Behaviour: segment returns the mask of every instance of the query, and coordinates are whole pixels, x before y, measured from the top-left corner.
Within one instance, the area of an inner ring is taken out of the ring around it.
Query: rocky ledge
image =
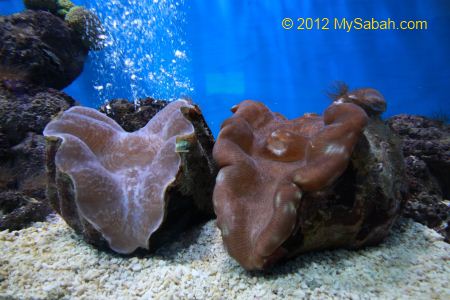
[[[401,114],[390,118],[387,122],[393,130],[397,132],[403,139],[403,152],[405,159],[406,171],[409,190],[405,207],[403,211],[403,215],[436,230],[444,236],[446,241],[450,242],[450,132],[450,126],[441,121],[421,116]]]

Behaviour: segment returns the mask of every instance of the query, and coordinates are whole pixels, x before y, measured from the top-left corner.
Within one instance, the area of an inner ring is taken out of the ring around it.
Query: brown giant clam
[[[217,220],[227,252],[247,270],[265,269],[283,258],[289,258],[308,251],[340,247],[355,248],[377,243],[385,237],[399,212],[403,198],[403,161],[396,137],[377,116],[386,108],[384,99],[379,92],[372,89],[366,89],[342,94],[325,110],[323,116],[308,114],[293,120],[288,120],[280,114],[271,112],[263,103],[247,100],[232,108],[233,116],[223,123],[213,151],[214,157],[220,169],[217,178],[213,199]]]

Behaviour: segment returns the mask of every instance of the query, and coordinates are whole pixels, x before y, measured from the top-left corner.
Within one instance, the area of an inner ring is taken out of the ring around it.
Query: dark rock
[[[47,201],[41,201],[43,200],[30,197],[21,192],[9,191],[0,191],[0,231],[5,230],[19,230],[24,228],[33,222],[43,221],[52,211]]]
[[[55,115],[73,105],[75,101],[71,97],[64,93],[50,88],[38,87],[25,82],[13,80],[0,80],[0,157],[10,151],[10,148],[20,143],[27,135],[30,132],[41,134],[45,126],[51,119]]]
[[[389,119],[388,123],[392,129],[398,133],[403,139],[403,152],[405,157],[411,156],[415,156],[424,161],[430,172],[438,181],[441,187],[444,197],[450,199],[450,125],[444,123],[439,121],[420,116],[408,115],[396,115]]]
[[[0,226],[1,230],[5,229],[16,230],[26,227],[30,222],[43,220],[51,210],[46,199],[46,173],[45,169],[46,143],[42,133],[45,126],[53,116],[70,107],[75,102],[72,98],[61,92],[50,88],[39,87],[23,82],[12,80],[0,80],[0,210],[2,214]]]
[[[61,19],[48,12],[28,10],[27,11],[9,16],[0,16],[0,80],[5,78],[23,80],[39,85],[58,89],[62,89],[67,86],[82,72],[85,59],[88,51],[77,34]]]
[[[99,111],[105,114],[116,121],[123,129],[129,132],[135,131],[141,128],[159,111],[166,106],[168,102],[151,98],[139,99],[136,104],[124,99],[115,99],[100,107]]]
[[[56,12],[58,8],[57,1],[55,0],[23,0],[24,4],[27,9],[42,10],[44,10],[52,12]]]
[[[8,159],[4,159],[0,161],[0,191],[5,191],[12,190],[21,192],[28,196],[40,199],[45,199],[46,178],[45,173],[45,150],[46,145],[45,138],[41,135],[30,133],[28,137],[24,139],[21,143],[10,149]]]
[[[448,203],[450,184],[450,126],[440,121],[420,116],[408,115],[398,115],[391,118],[387,121],[391,128],[403,137],[403,151],[405,158],[407,179],[409,187],[409,192],[403,214],[429,227],[434,229],[443,235],[448,242],[450,238],[448,228],[450,221],[450,208]]]
[[[0,159],[0,210],[2,214],[0,221],[0,230],[10,229],[11,230],[18,230],[27,227],[31,222],[38,221],[43,221],[48,214],[52,211],[45,195],[46,187],[45,156],[45,138],[41,135],[30,133],[28,137],[19,144],[8,150],[8,158]]]

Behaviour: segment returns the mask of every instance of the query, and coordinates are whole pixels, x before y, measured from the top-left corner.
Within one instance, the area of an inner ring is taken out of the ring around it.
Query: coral
[[[220,169],[216,182],[213,199],[217,220],[226,249],[244,268],[250,270],[267,268],[278,260],[316,249],[340,247],[357,247],[378,242],[386,235],[399,210],[404,186],[401,182],[403,167],[403,160],[395,139],[385,125],[375,116],[369,120],[364,110],[357,105],[343,102],[358,102],[350,97],[348,101],[335,101],[325,112],[323,117],[313,114],[307,114],[300,118],[289,121],[279,114],[270,112],[261,102],[245,101],[232,108],[234,115],[223,123],[213,153]],[[367,93],[355,91],[353,95],[362,95],[365,100]],[[367,110],[373,111],[371,106],[361,105]]]
[[[0,56],[0,79],[8,78],[27,81],[34,84],[58,89],[62,89],[69,85],[82,71],[87,52],[80,40],[67,25],[64,21],[48,12],[28,10],[22,13],[4,17],[0,17]]]
[[[81,6],[73,6],[68,12],[65,17],[65,20],[70,27],[76,32],[80,35],[82,41],[86,48],[93,50],[99,50],[104,47],[103,42],[105,35],[105,31],[100,21],[96,15],[92,12],[85,8]]]
[[[152,118],[143,128],[131,133],[125,132],[115,121],[92,109],[80,107],[75,107],[67,111],[57,119],[48,124],[44,132],[49,141],[48,156],[49,184],[48,195],[56,211],[78,232],[82,234],[87,241],[99,246],[107,245],[118,253],[130,253],[139,248],[151,249],[190,223],[198,220],[199,216],[212,214],[211,196],[214,182],[215,168],[207,150],[212,148],[213,141],[208,129],[202,126],[203,119],[198,108],[181,99],[169,104]]]
[[[51,12],[55,12],[57,9],[57,4],[55,0],[23,0],[24,4],[27,9],[42,10],[47,10]]]

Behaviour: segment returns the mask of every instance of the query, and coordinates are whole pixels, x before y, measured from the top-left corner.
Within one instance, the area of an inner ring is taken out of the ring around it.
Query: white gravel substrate
[[[55,217],[49,222],[37,223],[32,227],[16,232],[0,231],[0,299],[215,299],[271,299],[280,298],[300,299],[304,298],[319,299],[450,299],[450,248],[437,233],[421,225],[408,220],[400,220],[392,234],[382,245],[358,251],[337,250],[305,255],[278,267],[266,275],[245,272],[238,264],[229,257],[222,247],[220,235],[213,220],[189,232],[176,242],[161,249],[154,256],[126,258],[96,250],[79,239],[60,218]]]

